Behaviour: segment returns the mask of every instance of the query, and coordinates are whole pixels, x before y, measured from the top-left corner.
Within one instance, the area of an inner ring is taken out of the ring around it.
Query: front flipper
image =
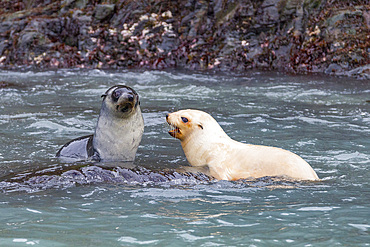
[[[65,144],[61,149],[57,152],[56,157],[67,158],[82,160],[88,159],[88,158],[92,157],[92,159],[96,160],[100,160],[99,155],[94,149],[92,144],[93,142],[93,135],[87,135],[89,136],[85,136],[74,139]]]

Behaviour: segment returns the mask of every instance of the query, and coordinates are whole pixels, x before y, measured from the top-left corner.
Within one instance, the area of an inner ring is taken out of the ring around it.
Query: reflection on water
[[[35,72],[0,71],[0,212],[2,225],[0,229],[0,244],[5,246],[14,245],[69,246],[77,242],[86,245],[130,246],[135,245],[181,246],[185,245],[208,246],[216,245],[281,246],[293,245],[298,246],[368,246],[369,240],[369,141],[370,123],[369,82],[350,79],[313,76],[290,76],[282,74],[253,72],[243,75],[189,73],[178,71],[139,71],[61,70],[57,71]],[[311,164],[322,181],[310,183],[277,180],[270,178],[235,181],[215,181],[200,173],[186,173],[179,167],[186,167],[187,163],[179,142],[168,135],[164,117],[166,113],[185,108],[196,108],[207,112],[214,116],[231,138],[242,142],[276,146],[298,153]],[[145,131],[134,164],[105,164],[84,162],[70,163],[56,159],[54,154],[66,141],[92,132],[96,123],[101,101],[100,96],[109,87],[116,84],[125,84],[135,89],[140,95],[145,124]]]

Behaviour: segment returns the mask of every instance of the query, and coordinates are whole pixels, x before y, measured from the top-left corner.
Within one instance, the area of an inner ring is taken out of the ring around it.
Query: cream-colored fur
[[[214,118],[207,113],[197,110],[188,109],[171,113],[166,116],[168,123],[174,128],[169,133],[174,137],[179,139],[187,159],[192,166],[209,166],[210,175],[220,180],[235,180],[245,178],[255,178],[267,176],[283,176],[299,180],[319,180],[318,176],[308,163],[297,155],[289,151],[282,149],[273,147],[258,145],[244,144],[231,139],[223,130]]]

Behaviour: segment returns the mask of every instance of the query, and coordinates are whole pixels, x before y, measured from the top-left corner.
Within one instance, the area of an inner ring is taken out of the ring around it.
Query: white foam
[[[358,229],[362,231],[368,231],[370,227],[370,225],[362,224],[347,224]]]
[[[26,210],[33,213],[42,214],[42,212],[40,212],[40,211],[28,208],[26,208]]]
[[[340,207],[303,207],[296,210],[301,211],[331,211],[331,210],[339,208]]]
[[[152,240],[144,241],[140,241],[135,238],[127,236],[123,236],[125,237],[121,237],[117,240],[120,242],[122,242],[134,244],[145,245],[154,244],[158,242],[160,240]]]

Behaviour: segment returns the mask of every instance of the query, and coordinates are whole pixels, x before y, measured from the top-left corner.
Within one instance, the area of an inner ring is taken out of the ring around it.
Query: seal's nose
[[[166,121],[168,119],[169,115],[170,114],[166,114]]]

